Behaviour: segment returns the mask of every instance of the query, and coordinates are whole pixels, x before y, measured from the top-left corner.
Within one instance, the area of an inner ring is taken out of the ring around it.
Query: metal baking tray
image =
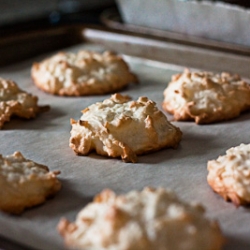
[[[224,51],[229,53],[240,54],[250,56],[250,47],[238,44],[235,44],[212,39],[204,38],[197,36],[180,33],[174,31],[166,30],[139,25],[124,22],[119,12],[113,8],[104,10],[101,14],[100,19],[103,24],[108,27],[117,31],[124,31],[132,33],[143,36],[150,37],[154,39],[162,40],[167,42],[171,42],[181,44],[210,49],[220,51]]]
[[[41,114],[35,119],[28,121],[14,118],[1,129],[0,153],[4,155],[11,154],[15,151],[21,151],[25,157],[48,166],[52,170],[61,170],[59,177],[62,183],[62,190],[52,199],[40,206],[26,210],[21,216],[13,216],[0,212],[0,236],[5,239],[0,241],[6,250],[11,249],[67,249],[57,231],[56,227],[61,217],[73,220],[78,212],[98,193],[105,188],[109,188],[118,193],[123,193],[135,189],[139,190],[146,186],[161,186],[171,189],[184,200],[200,202],[206,208],[207,216],[218,221],[227,240],[224,250],[245,250],[250,249],[249,226],[250,214],[249,208],[245,207],[236,208],[232,203],[226,202],[212,191],[206,181],[207,172],[206,167],[207,161],[215,158],[224,153],[230,147],[249,142],[249,124],[250,114],[246,113],[231,121],[208,125],[199,126],[191,122],[172,122],[182,130],[183,136],[180,146],[176,150],[170,149],[163,150],[139,157],[139,162],[135,164],[123,162],[119,159],[112,159],[99,156],[93,153],[88,156],[76,156],[69,147],[70,127],[70,118],[79,119],[82,110],[91,104],[109,97],[111,95],[76,97],[64,97],[49,95],[37,89],[32,82],[30,75],[30,69],[33,62],[38,61],[61,50],[68,51],[76,51],[82,49],[88,49],[100,51],[111,49],[121,54],[128,63],[132,71],[136,73],[140,81],[140,85],[131,85],[120,92],[135,99],[141,96],[146,96],[155,101],[160,109],[163,98],[163,91],[173,74],[183,71],[185,67],[218,71],[226,70],[241,74],[249,81],[250,57],[221,51],[164,41],[120,31],[116,31],[101,27],[56,27],[48,31],[41,30],[13,37],[9,36],[0,41],[0,50],[5,56],[1,58],[0,77],[10,78],[17,82],[21,88],[38,96],[40,105],[50,104],[51,108],[49,112]],[[46,49],[37,50],[37,45],[50,38],[52,42]],[[22,58],[18,52],[21,47],[24,52]],[[70,42],[62,43],[70,37]],[[173,117],[166,113],[170,121]]]
[[[249,27],[248,23],[250,22],[250,10],[240,6],[226,3],[219,1],[205,1],[207,0],[198,1],[194,0],[190,1],[172,0],[159,0],[155,2],[151,0],[129,0],[125,1],[121,0],[116,0],[118,8],[125,23],[157,29],[169,31],[193,36],[235,44],[250,46]],[[140,12],[144,14],[138,14],[138,8]]]

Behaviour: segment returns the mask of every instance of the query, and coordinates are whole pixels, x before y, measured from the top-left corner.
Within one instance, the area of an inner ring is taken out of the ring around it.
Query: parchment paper
[[[77,213],[98,193],[105,188],[110,188],[119,193],[127,192],[133,189],[141,189],[145,186],[162,186],[173,190],[182,198],[187,201],[196,201],[203,204],[209,218],[218,220],[221,226],[222,231],[227,240],[225,250],[243,250],[250,249],[250,209],[242,207],[237,208],[231,203],[226,202],[212,191],[206,182],[207,171],[206,166],[208,160],[215,159],[229,148],[240,144],[250,142],[249,122],[250,114],[243,114],[238,118],[231,121],[209,125],[197,125],[192,122],[173,122],[183,131],[183,138],[177,150],[167,149],[140,157],[138,164],[124,163],[119,159],[111,159],[92,154],[88,156],[77,156],[69,146],[70,118],[78,119],[81,115],[81,110],[91,104],[109,97],[111,95],[80,97],[60,97],[47,94],[37,89],[33,84],[30,77],[30,69],[32,62],[43,59],[47,54],[30,60],[0,69],[0,76],[15,80],[20,87],[38,96],[40,105],[51,104],[51,110],[30,121],[15,119],[5,125],[1,132],[0,153],[4,155],[11,154],[15,151],[21,151],[25,157],[46,165],[52,170],[61,170],[59,177],[62,183],[62,190],[52,199],[40,206],[27,210],[20,216],[13,216],[0,212],[0,235],[34,248],[47,250],[64,249],[64,244],[56,229],[58,223],[61,217],[65,217],[70,220],[74,220]],[[160,109],[163,98],[163,92],[172,74],[181,72],[183,68],[171,65],[129,57],[125,57],[131,68],[138,76],[140,81],[140,85],[132,85],[120,92],[135,98],[146,96],[155,101]],[[88,46],[83,45],[67,49],[72,52],[81,48],[96,49],[102,49],[95,46]],[[172,116],[165,113],[171,121]]]

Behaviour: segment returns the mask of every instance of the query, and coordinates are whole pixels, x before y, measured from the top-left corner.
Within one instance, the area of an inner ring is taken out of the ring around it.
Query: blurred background
[[[0,53],[2,58],[4,53],[8,58],[10,53],[5,53],[7,45],[14,47],[8,51],[15,51],[18,42],[20,45],[19,56],[27,54],[31,51],[41,52],[46,50],[45,45],[50,49],[61,48],[81,41],[76,36],[70,35],[66,36],[69,41],[65,41],[65,36],[58,34],[57,40],[53,37],[55,28],[68,27],[74,32],[73,28],[80,28],[87,27],[89,24],[102,26],[101,28],[108,29],[112,31],[124,32],[136,35],[140,35],[177,43],[205,47],[222,50],[229,50],[246,55],[250,55],[250,0],[7,0],[0,0]],[[33,33],[33,40],[29,38]],[[38,46],[34,51],[34,45]],[[41,40],[39,45],[37,40]],[[60,48],[59,43],[63,43]],[[50,31],[51,33],[44,36]]]
[[[103,11],[107,9],[114,9],[122,13],[120,6],[125,9],[131,3],[135,2],[137,1],[125,0],[34,0],[0,0],[0,34],[4,31],[19,29],[26,29],[37,27],[45,27],[49,25],[75,23],[91,23],[100,24],[100,16]],[[228,3],[231,5],[237,5],[246,8],[250,7],[250,0],[196,0],[198,2],[221,2]],[[165,0],[167,2],[191,2],[195,0]],[[152,1],[146,0],[147,5],[150,1],[154,6],[164,1],[164,0]],[[140,13],[138,9],[131,11]],[[138,1],[139,5],[144,1]],[[148,19],[154,19],[153,15]],[[124,17],[123,13],[120,14]]]

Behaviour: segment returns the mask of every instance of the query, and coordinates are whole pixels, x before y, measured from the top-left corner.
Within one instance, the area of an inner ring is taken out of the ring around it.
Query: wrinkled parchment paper
[[[183,131],[183,138],[177,150],[169,149],[138,157],[139,162],[135,164],[129,163],[124,163],[119,159],[111,159],[92,154],[88,156],[78,156],[68,147],[71,127],[70,118],[79,119],[82,110],[91,104],[109,97],[111,95],[80,97],[62,97],[49,95],[39,90],[34,86],[30,77],[31,64],[44,58],[47,54],[30,60],[0,69],[1,77],[10,78],[17,82],[21,88],[38,96],[40,105],[50,104],[51,108],[49,112],[41,114],[35,119],[29,121],[17,119],[13,119],[3,127],[0,133],[0,153],[4,155],[11,154],[15,151],[20,151],[25,157],[46,165],[52,170],[61,170],[59,177],[62,183],[62,190],[52,199],[40,206],[27,210],[21,216],[13,216],[0,212],[0,235],[37,249],[48,250],[64,249],[64,244],[56,229],[58,223],[61,217],[65,217],[71,221],[75,219],[76,214],[104,188],[109,188],[118,193],[123,193],[135,189],[141,189],[145,186],[160,186],[168,188],[174,191],[182,198],[187,201],[195,201],[203,204],[206,209],[208,217],[219,221],[223,233],[228,241],[224,250],[245,250],[250,249],[250,209],[242,207],[237,208],[231,203],[226,202],[212,191],[206,181],[207,172],[206,165],[208,160],[215,159],[229,148],[240,144],[250,142],[250,114],[243,114],[238,118],[231,121],[209,125],[197,125],[192,122],[173,122]],[[140,81],[140,85],[132,85],[120,92],[135,98],[146,96],[155,101],[160,109],[163,98],[163,92],[173,73],[181,72],[183,68],[171,65],[129,57],[125,57],[131,68],[138,76]],[[102,49],[91,45],[86,48],[85,44],[67,49],[69,51],[75,51],[82,48],[95,49]],[[166,114],[170,120],[173,116]]]

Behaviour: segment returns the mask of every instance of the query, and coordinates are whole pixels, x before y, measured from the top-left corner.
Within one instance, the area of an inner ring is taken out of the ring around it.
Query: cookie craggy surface
[[[26,208],[34,206],[45,202],[46,198],[52,196],[60,190],[61,185],[56,176],[60,173],[59,171],[49,172],[49,169],[45,166],[24,158],[20,152],[16,152],[12,155],[4,157],[0,154],[0,210],[11,213],[18,214],[22,212]]]
[[[237,75],[232,75],[228,73],[215,74],[210,72],[191,72],[185,69],[184,73],[172,76],[172,80],[164,91],[164,95],[163,108],[170,113],[174,115],[174,120],[195,120],[196,124],[212,123],[232,119],[240,115],[240,113],[250,109],[250,86]]]
[[[220,156],[215,160],[208,161],[207,167],[209,172],[207,178],[209,184],[215,192],[219,193],[225,200],[230,200],[236,205],[243,205],[250,204],[250,144],[240,144],[239,146],[231,148],[226,151],[226,155]]]
[[[169,147],[176,148],[181,140],[182,132],[168,121],[165,115],[157,108],[155,103],[146,97],[141,97],[136,101],[131,101],[129,97],[118,94],[114,94],[110,98],[92,105],[85,109],[82,116],[79,121],[71,120],[72,127],[70,141],[70,146],[78,155],[86,155],[92,151],[96,151],[98,154],[113,157],[120,157],[126,162],[136,162],[139,155],[158,150],[162,148]]]
[[[94,201],[81,210],[77,216],[76,221],[72,223],[63,217],[58,225],[58,229],[60,233],[64,238],[67,245],[79,249],[90,250],[94,249],[111,250],[153,250],[157,249],[166,250],[170,249],[179,250],[220,250],[223,243],[223,238],[216,222],[212,222],[205,218],[203,206],[197,205],[193,205],[182,202],[175,194],[162,188],[155,189],[146,187],[141,191],[132,191],[124,195],[117,195],[110,190],[105,190],[95,197]]]
[[[37,97],[30,94],[20,89],[16,83],[10,80],[6,80],[2,78],[0,78],[0,129],[2,128],[5,122],[9,121],[12,116],[17,116],[19,117],[28,119],[33,118],[40,112],[47,111],[49,108],[49,106],[40,107],[37,105],[38,99]]]
[[[41,89],[55,95],[77,96],[109,93],[114,92],[123,88],[132,82],[137,82],[136,76],[129,71],[129,68],[125,61],[119,56],[111,52],[98,53],[96,52],[82,50],[76,53],[61,52],[39,63],[34,63],[32,67],[31,74],[35,84]]]

